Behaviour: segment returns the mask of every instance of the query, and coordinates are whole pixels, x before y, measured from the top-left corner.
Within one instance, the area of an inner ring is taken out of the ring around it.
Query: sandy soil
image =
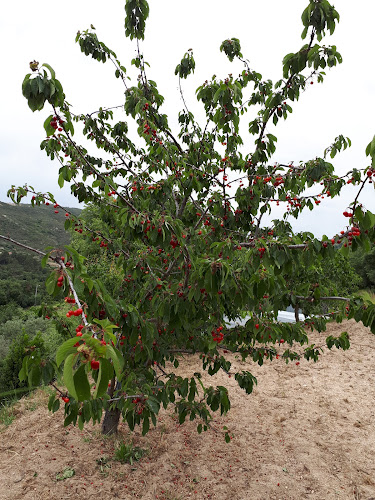
[[[0,433],[0,499],[129,499],[133,498],[174,500],[187,498],[236,500],[285,499],[358,499],[375,500],[375,387],[374,338],[367,328],[351,321],[345,324],[329,326],[329,334],[337,335],[344,330],[349,331],[352,346],[349,351],[328,350],[318,363],[303,361],[286,365],[280,359],[262,366],[235,361],[235,365],[250,369],[258,379],[258,385],[252,395],[246,395],[228,375],[217,375],[210,381],[229,387],[233,407],[227,416],[215,418],[212,428],[199,436],[194,421],[180,427],[171,411],[162,413],[158,425],[143,438],[138,430],[131,438],[125,425],[121,425],[121,434],[116,438],[102,438],[98,427],[89,426],[82,431],[73,427],[63,428],[62,413],[49,414],[44,404],[40,404],[42,393],[22,401],[17,405],[17,419]],[[121,440],[129,442],[132,438],[134,445],[147,450],[147,455],[131,466],[113,461],[114,449]],[[198,357],[189,357],[180,366],[185,375],[196,372]],[[67,467],[75,469],[75,476],[57,482],[56,475]],[[224,443],[223,425],[229,428],[233,437],[229,444]],[[327,336],[314,333],[310,339],[317,344]]]

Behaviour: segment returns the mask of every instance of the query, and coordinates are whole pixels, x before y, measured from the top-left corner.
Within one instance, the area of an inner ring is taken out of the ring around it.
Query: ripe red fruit
[[[92,360],[91,362],[91,366],[92,370],[98,370],[100,365],[99,361],[95,360]]]
[[[62,397],[62,400],[66,403],[68,403],[70,401],[68,397]]]
[[[258,329],[259,329],[259,324],[255,324],[255,328]]]

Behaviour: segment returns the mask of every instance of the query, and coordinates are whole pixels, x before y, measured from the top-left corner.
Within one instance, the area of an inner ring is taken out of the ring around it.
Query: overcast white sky
[[[131,72],[130,61],[134,55],[135,45],[124,37],[124,1],[68,0],[61,2],[19,0],[3,3],[0,21],[0,37],[2,52],[0,143],[0,201],[8,201],[6,191],[12,184],[22,185],[26,182],[41,191],[52,191],[61,205],[78,206],[68,189],[60,190],[57,184],[58,163],[52,163],[38,147],[44,136],[43,123],[51,110],[32,113],[21,93],[21,84],[32,60],[49,63],[55,70],[74,112],[91,112],[102,106],[115,106],[123,103],[123,89],[119,80],[114,79],[112,67],[92,60],[83,55],[74,40],[77,31],[94,25],[99,38],[115,51],[122,62]],[[259,1],[239,0],[189,0],[149,0],[150,10],[143,47],[146,60],[152,64],[148,76],[157,81],[159,89],[166,99],[165,112],[175,116],[182,107],[174,73],[175,67],[187,49],[193,48],[197,66],[195,74],[184,84],[186,99],[190,108],[199,113],[201,105],[195,104],[194,89],[214,74],[224,78],[228,73],[236,74],[242,70],[241,64],[228,62],[224,54],[219,52],[220,42],[229,37],[240,38],[243,55],[250,61],[250,66],[267,78],[276,80],[282,77],[282,59],[288,52],[296,52],[304,42],[299,38],[302,31],[301,14],[309,0],[265,0]],[[274,131],[278,138],[278,149],[273,160],[283,162],[306,160],[322,155],[325,149],[340,132],[352,139],[353,147],[332,160],[341,174],[354,167],[364,167],[369,164],[363,152],[375,133],[374,113],[375,85],[373,21],[375,17],[375,2],[368,0],[338,0],[334,5],[342,17],[334,35],[321,43],[336,45],[343,58],[343,64],[328,71],[324,84],[310,86],[298,103],[292,104],[294,113]],[[340,199],[322,203],[315,212],[305,214],[296,224],[295,228],[331,235],[342,229],[347,221],[341,214],[355,195],[355,190],[348,188]],[[375,212],[374,189],[367,189],[362,199],[367,208]],[[248,152],[253,149],[253,137],[245,138]]]

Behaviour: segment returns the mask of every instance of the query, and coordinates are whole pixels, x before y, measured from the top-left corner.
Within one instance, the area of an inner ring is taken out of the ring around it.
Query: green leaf
[[[55,72],[51,66],[49,64],[45,63],[41,65],[41,67],[45,67],[50,71],[52,79],[56,79]]]
[[[79,339],[78,337],[74,337],[74,338],[69,339],[62,344],[58,349],[56,353],[56,363],[59,368],[60,365],[69,355],[77,352],[77,348],[73,346],[76,344]]]
[[[46,253],[48,254],[45,254],[41,261],[41,267],[44,268],[45,268],[49,258],[50,254],[51,253]]]
[[[75,267],[79,269],[76,270],[81,270],[83,261],[85,260],[85,257],[84,257],[77,252],[73,247],[69,245],[65,245],[65,249],[71,254]]]
[[[48,403],[48,410],[51,411],[52,411],[52,408],[54,403],[56,399],[56,395],[54,392],[50,397]]]
[[[24,79],[22,85],[22,92],[25,98],[26,96],[27,100],[30,96],[31,92],[31,85],[30,78],[31,74],[27,74]]]
[[[94,398],[98,398],[104,395],[108,389],[108,384],[113,375],[113,368],[108,359],[104,358],[100,358],[100,365],[99,369],[98,378],[96,382],[96,387],[93,396]]]
[[[223,91],[220,87],[215,93],[213,98],[213,102],[216,103],[219,99],[221,95],[223,92]]]
[[[57,412],[60,407],[60,399],[56,399],[53,403],[53,404],[51,408],[52,413],[53,413]]]
[[[42,376],[41,369],[40,362],[32,365],[30,370],[28,372],[28,383],[29,387],[31,387],[38,386],[41,382],[41,374]]]
[[[76,392],[74,381],[74,372],[73,367],[75,363],[76,359],[76,354],[71,354],[66,358],[64,366],[63,377],[64,383],[69,392],[74,399],[78,400],[78,396]]]
[[[58,184],[61,189],[64,185],[64,179],[63,174],[60,174],[58,178]]]
[[[22,363],[22,367],[19,373],[19,378],[20,382],[22,382],[26,380],[28,375],[27,374],[27,368],[28,356],[25,356],[23,359]]]
[[[91,399],[90,386],[86,372],[86,365],[82,364],[74,374],[73,377],[73,381],[76,392],[77,398],[75,398],[79,401],[83,401]],[[64,382],[65,380],[65,366],[64,368]],[[107,383],[108,385],[108,380]]]
[[[31,95],[30,98],[28,100],[28,104],[30,108],[33,112],[43,109],[45,101],[45,98],[43,94],[37,94],[39,95],[32,97]]]
[[[50,274],[46,281],[46,289],[48,294],[52,295],[54,292],[56,288],[57,284],[57,280],[55,272],[54,272]]]
[[[150,418],[146,417],[143,422],[142,433],[143,436],[147,434],[149,430],[150,424],[149,419]]]
[[[78,420],[78,426],[81,431],[83,430],[84,426],[84,421],[81,415],[79,415]]]
[[[120,377],[125,362],[123,357],[120,351],[116,348],[110,345],[107,345],[106,354],[106,358],[112,359],[113,367],[115,371],[117,377]]]
[[[150,396],[147,400],[147,406],[150,408],[151,412],[158,414],[160,407],[160,403],[157,399]]]
[[[49,136],[54,135],[55,131],[55,129],[51,126],[51,122],[53,118],[53,115],[49,115],[46,120],[45,120],[43,125],[46,132],[46,135]]]
[[[371,228],[375,226],[375,214],[369,211],[366,211],[362,223],[363,228],[366,230]]]

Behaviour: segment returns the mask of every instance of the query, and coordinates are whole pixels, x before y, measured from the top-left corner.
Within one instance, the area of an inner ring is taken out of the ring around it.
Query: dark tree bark
[[[117,408],[116,407],[111,409],[111,408],[106,411],[102,424],[102,434],[108,435],[112,435],[117,433],[118,431],[118,427],[121,414],[121,411]]]

